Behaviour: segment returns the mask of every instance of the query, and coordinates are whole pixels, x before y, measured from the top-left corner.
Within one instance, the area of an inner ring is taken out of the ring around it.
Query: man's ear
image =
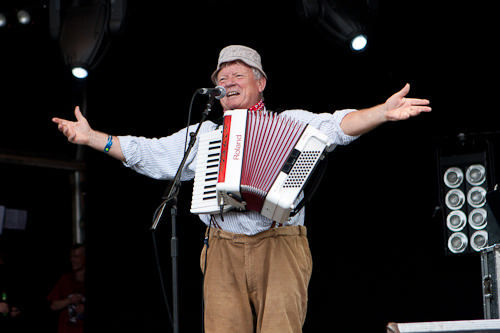
[[[258,81],[258,88],[260,93],[262,93],[264,90],[266,86],[267,81],[265,77],[262,76]]]

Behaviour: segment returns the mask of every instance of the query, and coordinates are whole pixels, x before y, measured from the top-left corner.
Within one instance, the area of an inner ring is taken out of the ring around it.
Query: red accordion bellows
[[[241,179],[241,193],[243,198],[247,204],[247,208],[256,211],[261,211],[266,196],[274,182],[290,153],[297,143],[307,125],[301,122],[296,121],[287,117],[280,117],[276,114],[263,111],[261,112],[249,112],[247,120]]]

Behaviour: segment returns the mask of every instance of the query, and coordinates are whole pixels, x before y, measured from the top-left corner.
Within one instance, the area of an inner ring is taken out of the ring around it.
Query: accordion
[[[191,212],[195,214],[216,214],[235,209],[240,210],[253,210],[278,223],[286,222],[296,207],[296,201],[317,165],[322,158],[329,143],[326,135],[313,127],[289,117],[266,111],[249,111],[242,109],[225,112],[222,128],[200,135],[192,197]]]

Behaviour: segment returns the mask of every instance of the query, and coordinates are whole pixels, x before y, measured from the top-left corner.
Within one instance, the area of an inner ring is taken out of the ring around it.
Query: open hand
[[[58,125],[58,129],[67,137],[69,142],[77,144],[81,144],[85,145],[89,143],[90,137],[92,134],[92,129],[86,119],[82,114],[78,106],[77,106],[74,113],[77,121],[71,121],[55,117],[51,120]]]
[[[430,112],[432,108],[428,106],[430,102],[426,99],[408,98],[405,97],[408,93],[410,89],[410,85],[407,83],[404,88],[387,99],[385,103],[385,115],[387,120],[391,121],[395,121],[404,120],[418,115],[423,112]]]

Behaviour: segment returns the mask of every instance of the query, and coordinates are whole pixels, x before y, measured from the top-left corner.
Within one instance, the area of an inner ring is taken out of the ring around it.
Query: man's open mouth
[[[239,92],[233,91],[229,92],[225,95],[228,97],[230,97],[234,96],[239,95]]]

